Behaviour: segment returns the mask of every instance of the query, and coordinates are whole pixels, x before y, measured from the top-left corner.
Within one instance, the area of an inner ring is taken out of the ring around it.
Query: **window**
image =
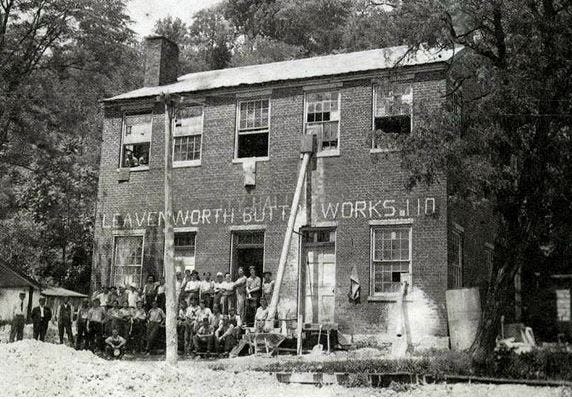
[[[463,260],[463,241],[462,232],[456,230],[452,230],[450,235],[448,271],[448,288],[462,288]]]
[[[187,269],[194,270],[195,268],[195,248],[196,232],[174,232],[174,262],[176,270],[182,272]]]
[[[201,151],[203,124],[203,106],[188,106],[178,110],[174,120],[173,141],[174,150],[173,153],[173,163],[180,166],[191,165],[195,165],[199,164],[201,156]]]
[[[384,226],[372,228],[372,291],[374,295],[378,294],[399,292],[402,283],[407,282],[411,284],[411,226]]]
[[[143,259],[143,236],[115,236],[114,249],[114,264],[112,282],[113,287],[122,285],[126,287],[132,284],[140,287],[141,281]]]
[[[391,147],[393,142],[398,134],[405,134],[410,133],[412,122],[412,111],[413,97],[412,88],[410,84],[390,82],[386,82],[374,86],[374,136],[372,142],[373,148],[384,148]]]
[[[332,92],[309,93],[306,95],[305,130],[306,134],[316,134],[318,145],[318,152],[336,152],[339,148],[340,105],[340,91],[330,91]]]
[[[238,106],[238,128],[236,148],[236,158],[263,157],[268,156],[268,152],[270,115],[270,99],[256,99],[258,100],[239,101]]]
[[[135,115],[125,115],[123,125],[123,135],[121,161],[121,167],[128,168],[134,168],[138,167],[145,168],[149,166],[149,154],[152,131],[152,114],[139,114]]]

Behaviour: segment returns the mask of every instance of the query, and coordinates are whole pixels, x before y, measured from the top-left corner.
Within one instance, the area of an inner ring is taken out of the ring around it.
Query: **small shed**
[[[83,299],[88,297],[88,296],[74,291],[59,287],[49,287],[42,290],[41,293],[42,296],[46,297],[46,305],[52,309],[54,316],[63,302],[64,297],[69,297],[71,303],[74,310],[77,311]]]
[[[23,272],[12,266],[0,262],[0,322],[10,322],[12,318],[12,310],[15,305],[19,303],[19,296],[20,292],[26,292],[27,310],[27,318],[29,319],[32,308],[39,304],[39,295],[41,288],[40,284],[33,279],[27,276]]]

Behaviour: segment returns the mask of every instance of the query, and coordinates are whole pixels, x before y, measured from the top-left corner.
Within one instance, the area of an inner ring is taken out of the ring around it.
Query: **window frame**
[[[195,228],[174,228],[173,241],[173,246],[174,252],[173,259],[174,263],[176,258],[175,251],[175,238],[176,234],[192,234],[194,238],[194,253],[193,258],[194,258],[192,270],[196,270],[197,268],[196,260],[197,256],[197,242],[198,230]]]
[[[153,132],[153,125],[154,115],[152,111],[143,111],[139,112],[135,111],[124,111],[122,117],[121,135],[120,148],[119,165],[119,169],[124,169],[132,171],[144,171],[149,170],[149,167],[151,159],[151,147]],[[149,115],[151,119],[150,124],[150,134],[149,141],[144,141],[136,143],[132,143],[133,145],[138,144],[148,143],[149,147],[147,165],[143,165],[132,167],[123,166],[124,158],[124,147],[131,144],[125,144],[125,142],[127,127],[126,119],[131,116],[136,116],[138,115]]]
[[[407,223],[392,223],[370,224],[370,291],[369,300],[386,299],[395,299],[400,292],[382,291],[376,291],[375,287],[376,283],[375,272],[376,265],[390,264],[394,264],[399,262],[408,263],[408,276],[407,281],[410,287],[412,285],[413,277],[412,267],[413,265],[413,224],[409,222]],[[401,229],[408,229],[409,251],[409,260],[376,260],[375,257],[375,233],[384,229]]]
[[[376,130],[375,126],[378,97],[378,90],[382,87],[384,83],[391,86],[396,85],[406,85],[410,88],[411,94],[410,115],[410,132],[413,132],[414,122],[414,103],[415,97],[413,87],[413,82],[409,81],[392,81],[386,79],[386,80],[374,82],[372,85],[372,115],[371,126],[373,134],[372,133],[370,152],[384,152],[397,150],[394,146],[376,147]]]
[[[447,283],[448,289],[453,289],[462,288],[463,286],[464,258],[463,260],[464,252],[464,231],[460,228],[455,227],[450,230],[452,242],[448,245],[452,245],[454,239],[458,238],[458,254],[459,264],[454,264],[449,258],[447,263],[448,269],[448,276]],[[451,273],[456,270],[456,277],[453,282],[453,280]],[[451,252],[448,251],[448,259]],[[449,284],[450,280],[454,285]]]
[[[341,99],[341,88],[337,87],[333,88],[320,88],[305,90],[304,95],[303,133],[308,135],[308,125],[316,125],[320,124],[323,126],[324,122],[332,122],[337,121],[338,126],[337,131],[337,147],[334,149],[330,149],[324,150],[320,148],[321,144],[319,136],[317,139],[317,147],[316,155],[317,157],[338,156],[340,155],[341,141],[341,124],[342,120]],[[322,93],[337,93],[338,97],[337,99],[338,105],[338,110],[339,116],[337,120],[333,120],[316,122],[307,122],[308,114],[308,109],[309,105],[308,96],[313,94]]]
[[[110,279],[113,283],[113,286],[115,286],[116,282],[115,276],[117,267],[116,263],[117,245],[117,239],[127,237],[140,237],[142,241],[141,248],[141,261],[139,273],[139,286],[142,286],[143,282],[143,274],[145,250],[146,237],[145,236],[145,230],[129,230],[125,231],[113,231],[112,266],[110,275]],[[129,265],[127,267],[133,267],[136,265]],[[120,266],[125,267],[127,266]]]
[[[236,105],[235,141],[234,149],[233,162],[242,162],[245,160],[250,160],[263,161],[269,159],[270,147],[271,116],[272,108],[271,95],[263,95],[265,96],[241,97],[237,98]],[[257,101],[264,101],[264,100],[268,101],[268,123],[266,129],[258,129],[252,130],[247,133],[242,133],[243,135],[252,134],[260,134],[266,132],[268,138],[267,141],[267,155],[263,156],[245,157],[238,157],[239,149],[239,137],[241,134],[240,122],[241,110],[240,108],[242,103],[254,102]]]
[[[200,166],[202,162],[203,141],[205,108],[204,104],[186,104],[180,108],[200,107],[202,111],[201,118],[201,130],[200,134],[190,134],[178,136],[175,136],[176,122],[176,118],[173,118],[172,123],[172,167],[175,168],[187,167]],[[200,139],[200,143],[199,158],[194,160],[175,161],[175,139],[183,137],[187,138],[192,137],[197,137],[197,135]]]

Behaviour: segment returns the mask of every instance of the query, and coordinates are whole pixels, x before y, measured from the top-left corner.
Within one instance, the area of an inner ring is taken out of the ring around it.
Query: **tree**
[[[402,138],[403,162],[410,172],[412,185],[432,181],[446,171],[451,194],[474,204],[485,201],[491,205],[499,222],[493,278],[489,286],[479,332],[472,349],[480,360],[494,347],[501,314],[510,304],[509,295],[515,274],[520,270],[531,274],[538,259],[544,259],[547,265],[569,251],[572,234],[571,192],[572,154],[570,127],[571,116],[572,32],[572,18],[569,2],[553,0],[519,2],[503,0],[456,2],[422,0],[404,4],[394,14],[395,21],[404,39],[414,48],[423,43],[445,46],[455,44],[465,46],[464,54],[451,72],[449,107],[416,127],[411,136]]]
[[[303,48],[299,46],[290,45],[283,42],[261,36],[254,38],[247,38],[240,44],[236,47],[229,66],[239,66],[274,62],[293,59],[300,58],[304,52]]]

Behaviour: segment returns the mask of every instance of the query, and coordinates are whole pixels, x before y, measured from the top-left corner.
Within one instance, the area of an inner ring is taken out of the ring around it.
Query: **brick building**
[[[148,275],[161,276],[163,253],[163,182],[165,113],[156,96],[166,92],[183,96],[174,121],[173,190],[176,268],[235,273],[239,266],[255,265],[259,271],[276,272],[301,161],[300,142],[303,134],[316,134],[316,149],[305,182],[284,278],[278,311],[281,316],[295,318],[299,293],[306,322],[339,324],[340,332],[374,336],[381,340],[396,330],[396,292],[402,282],[408,281],[407,310],[413,343],[435,342],[435,337],[447,337],[445,290],[451,287],[486,285],[493,240],[487,216],[449,203],[445,178],[430,187],[420,186],[410,192],[405,189],[406,177],[400,168],[400,156],[391,145],[393,135],[407,133],[415,123],[418,106],[429,111],[443,105],[446,88],[446,71],[455,51],[421,51],[407,56],[405,46],[196,73],[177,77],[177,46],[162,37],[147,38],[145,87],[104,101],[104,123],[96,227],[96,242],[92,286],[138,283]],[[349,276],[355,266],[361,286],[361,304],[348,303]]]

